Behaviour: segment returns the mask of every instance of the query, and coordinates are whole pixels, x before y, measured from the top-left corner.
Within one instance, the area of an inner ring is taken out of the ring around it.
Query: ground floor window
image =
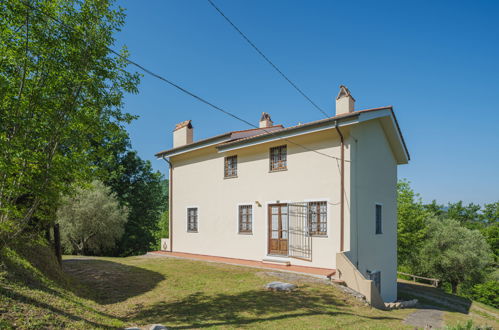
[[[327,202],[323,201],[319,202],[308,202],[308,217],[309,231],[310,235],[317,235],[321,236],[323,235],[327,235]]]
[[[188,208],[187,211],[187,231],[190,232],[197,232],[198,230],[198,209],[196,208]]]
[[[239,208],[238,216],[239,220],[238,219],[239,225],[239,233],[252,233],[252,205],[240,205]]]

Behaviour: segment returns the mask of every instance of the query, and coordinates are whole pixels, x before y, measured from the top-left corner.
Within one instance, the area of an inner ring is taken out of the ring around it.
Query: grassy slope
[[[79,287],[78,283],[71,280],[61,272],[50,249],[41,242],[34,240],[28,240],[27,244],[14,250],[6,249],[0,251],[0,328],[62,328],[66,327],[77,328],[113,328],[123,327],[124,323],[112,316],[106,314],[102,307],[93,301],[78,297],[69,289]],[[81,286],[78,290],[85,290]]]
[[[408,328],[414,328],[403,324],[402,320],[416,309],[389,311],[381,311],[367,307],[332,287],[310,281],[299,281],[299,290],[289,293],[262,291],[263,284],[280,279],[270,276],[261,270],[218,264],[176,259],[135,257],[127,258],[101,258],[64,261],[66,275],[59,271],[49,249],[45,247],[39,248],[34,241],[31,247],[18,248],[19,253],[4,251],[1,257],[7,268],[0,274],[0,327],[45,328],[103,328],[133,326],[144,326],[155,323],[161,323],[171,327],[187,328],[212,326],[219,328],[242,327],[275,328]],[[471,318],[478,322],[484,319],[448,311],[445,317],[448,324]],[[489,320],[489,324],[497,325],[497,320]],[[27,262],[26,258],[34,262],[34,266]]]

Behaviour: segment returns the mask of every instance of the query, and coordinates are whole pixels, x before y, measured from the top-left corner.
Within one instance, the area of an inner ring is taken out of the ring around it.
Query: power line
[[[246,41],[251,47],[255,49],[255,51],[263,57],[265,61],[271,65],[289,84],[293,87],[305,98],[319,111],[327,118],[331,117],[322,109],[309,97],[292,81],[263,53],[235,24],[222,12],[220,8],[216,6],[212,0],[207,0],[214,9],[234,28]]]
[[[203,98],[186,89],[166,78],[125,57],[118,52],[107,46],[105,46],[107,50],[124,60],[130,64],[135,66],[144,72],[170,85],[184,93],[192,97],[216,110],[244,123],[254,128],[259,128],[259,127],[244,119],[218,106],[217,106]],[[261,130],[280,139],[288,142],[309,151],[331,158],[338,160],[342,160],[338,157],[337,157],[323,153],[319,151],[311,149],[300,144],[285,138],[277,136],[274,132],[261,128]],[[20,1],[26,6],[48,17],[74,33],[78,32],[63,22],[56,18],[23,1]],[[344,160],[348,162],[351,160]]]

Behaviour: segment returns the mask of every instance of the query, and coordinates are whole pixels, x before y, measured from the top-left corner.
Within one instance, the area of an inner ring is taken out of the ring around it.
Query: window
[[[375,233],[378,234],[382,234],[382,205],[378,204],[376,204],[375,213]]]
[[[239,233],[252,233],[252,205],[240,205],[239,208]]]
[[[237,155],[233,156],[225,157],[224,166],[224,177],[227,178],[237,177]]]
[[[323,201],[324,202],[308,202],[308,215],[309,231],[310,235],[327,235],[327,202]]]
[[[187,231],[190,232],[197,232],[198,230],[198,209],[196,208],[188,208],[187,211]]]
[[[284,146],[280,146],[271,148],[270,151],[270,171],[275,171],[286,170],[287,168],[287,147],[285,144]]]

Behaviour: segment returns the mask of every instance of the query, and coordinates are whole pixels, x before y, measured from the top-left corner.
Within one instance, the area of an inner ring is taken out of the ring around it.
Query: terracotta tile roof
[[[392,106],[387,106],[385,107],[375,108],[356,111],[349,113],[338,115],[331,117],[299,125],[291,126],[278,131],[280,132],[289,131],[294,129],[301,128],[318,124],[330,121],[352,117],[358,116],[361,113],[387,109],[392,109]],[[275,134],[275,132],[264,132],[263,133],[235,140],[232,140],[221,143],[220,146],[223,145],[223,146],[227,145],[234,144],[244,141],[249,140],[267,135]]]
[[[225,146],[242,142],[272,134],[290,131],[297,129],[337,120],[355,117],[362,113],[384,110],[389,110],[392,112],[396,125],[401,137],[403,145],[408,155],[409,153],[402,135],[396,118],[393,112],[392,105],[383,107],[360,110],[335,116],[307,123],[284,128],[283,125],[276,125],[266,128],[256,128],[237,131],[233,131],[208,138],[196,141],[190,144],[167,150],[158,153],[154,156],[160,157],[168,153],[176,152],[185,149],[187,152],[190,148],[213,140],[214,141],[221,138],[225,138],[228,139],[217,144],[217,146]],[[190,120],[177,124],[176,130],[181,124],[180,128],[190,124]],[[262,130],[262,134],[258,132]],[[243,134],[248,133],[249,135]],[[256,134],[251,134],[253,132]]]

